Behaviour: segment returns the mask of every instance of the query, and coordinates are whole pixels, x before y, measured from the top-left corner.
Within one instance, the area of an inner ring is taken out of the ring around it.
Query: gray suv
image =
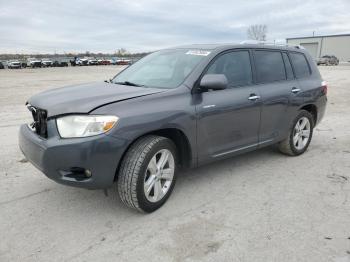
[[[245,44],[241,45],[193,45],[158,51],[147,56],[122,71],[109,81],[73,86],[50,90],[31,97],[26,104],[33,116],[33,123],[20,126],[19,145],[26,158],[48,177],[61,184],[92,189],[106,189],[116,183],[121,200],[128,206],[143,212],[151,212],[163,205],[173,190],[179,167],[195,167],[267,146],[277,144],[280,151],[288,155],[296,156],[305,152],[310,143],[315,125],[320,122],[325,112],[327,87],[310,55],[302,48]]]
[[[325,66],[334,65],[339,65],[339,59],[336,57],[332,55],[333,56],[326,55],[324,56],[323,56],[317,60],[317,65],[327,65]]]

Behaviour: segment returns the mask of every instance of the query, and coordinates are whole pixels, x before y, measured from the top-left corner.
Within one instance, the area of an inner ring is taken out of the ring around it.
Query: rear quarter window
[[[294,77],[292,67],[289,59],[287,54],[285,53],[283,53],[283,57],[285,65],[287,75],[287,79],[290,80],[290,79],[294,79]]]
[[[304,54],[298,53],[290,53],[290,57],[293,65],[296,78],[303,78],[308,76],[311,74],[309,65]]]
[[[257,73],[257,81],[260,83],[265,83],[277,81],[286,80],[286,73],[282,56],[281,52],[277,51],[265,51],[255,50],[254,53],[255,64]]]

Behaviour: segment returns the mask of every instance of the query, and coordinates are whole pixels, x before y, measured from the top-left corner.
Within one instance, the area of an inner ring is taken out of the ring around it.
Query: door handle
[[[295,94],[301,91],[301,89],[299,88],[293,87],[291,91],[291,92]]]
[[[255,94],[251,94],[248,99],[252,101],[256,101],[256,100],[260,99],[260,96],[259,96]]]

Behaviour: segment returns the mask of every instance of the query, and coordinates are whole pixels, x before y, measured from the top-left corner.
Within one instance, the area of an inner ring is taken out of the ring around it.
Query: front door
[[[260,97],[257,86],[253,84],[249,50],[240,50],[225,53],[216,58],[211,64],[206,73],[209,74],[224,74],[228,80],[228,88],[224,90],[209,91],[198,94],[199,98],[196,106],[197,118],[197,134],[198,156],[199,163],[220,157],[228,156],[246,149],[253,149],[257,147],[258,141],[258,134],[260,118]]]

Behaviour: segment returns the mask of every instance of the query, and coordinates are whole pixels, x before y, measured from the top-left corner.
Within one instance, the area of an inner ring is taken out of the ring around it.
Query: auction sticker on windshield
[[[202,50],[189,50],[189,51],[185,53],[188,55],[195,55],[204,56],[208,56],[210,53],[210,51]]]

